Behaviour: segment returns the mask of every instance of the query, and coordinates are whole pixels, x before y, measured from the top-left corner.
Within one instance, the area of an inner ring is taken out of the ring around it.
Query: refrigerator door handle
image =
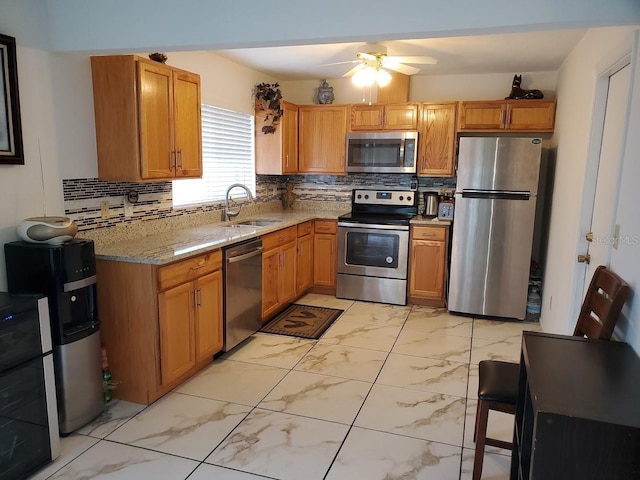
[[[462,189],[462,198],[477,198],[496,199],[519,200],[529,200],[531,196],[530,191],[517,191],[495,190]]]

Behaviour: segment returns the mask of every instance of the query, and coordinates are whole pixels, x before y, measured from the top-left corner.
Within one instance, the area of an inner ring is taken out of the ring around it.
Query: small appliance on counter
[[[101,348],[97,303],[96,272],[94,242],[87,239],[73,239],[58,245],[29,243],[20,241],[7,243],[4,247],[9,291],[14,294],[43,294],[48,296],[58,405],[59,429],[64,436],[88,423],[100,414],[104,408]]]
[[[432,191],[423,191],[424,199],[424,209],[421,215],[425,218],[434,218],[438,216],[439,196],[438,192]]]

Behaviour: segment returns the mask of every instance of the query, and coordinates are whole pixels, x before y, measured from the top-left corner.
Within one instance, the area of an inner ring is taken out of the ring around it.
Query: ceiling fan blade
[[[320,66],[329,66],[345,64],[349,64],[360,63],[360,60],[352,60],[350,61],[346,61],[338,62],[323,64],[317,65]]]
[[[358,58],[370,61],[374,61],[376,60],[376,56],[369,53],[363,52],[358,52],[357,54]]]
[[[402,64],[397,64],[382,65],[386,69],[391,70],[407,75],[412,75],[416,74],[421,71],[417,68]]]
[[[391,60],[391,61],[399,63],[418,64],[437,64],[437,59],[429,56],[390,56],[386,58]]]
[[[365,67],[364,66],[361,62],[359,65],[357,65],[343,75],[341,76],[344,77],[349,77],[355,74],[355,73]]]

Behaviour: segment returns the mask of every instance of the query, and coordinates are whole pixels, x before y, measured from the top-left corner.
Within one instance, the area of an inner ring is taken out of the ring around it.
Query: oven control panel
[[[376,190],[358,189],[353,192],[353,203],[363,205],[377,205],[400,206],[412,206],[416,205],[417,196],[417,192],[413,190]]]

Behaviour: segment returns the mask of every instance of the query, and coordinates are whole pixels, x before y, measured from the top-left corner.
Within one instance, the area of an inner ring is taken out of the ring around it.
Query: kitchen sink
[[[276,224],[281,222],[277,220],[257,219],[259,220],[248,220],[237,222],[236,225],[261,226],[268,226]]]

